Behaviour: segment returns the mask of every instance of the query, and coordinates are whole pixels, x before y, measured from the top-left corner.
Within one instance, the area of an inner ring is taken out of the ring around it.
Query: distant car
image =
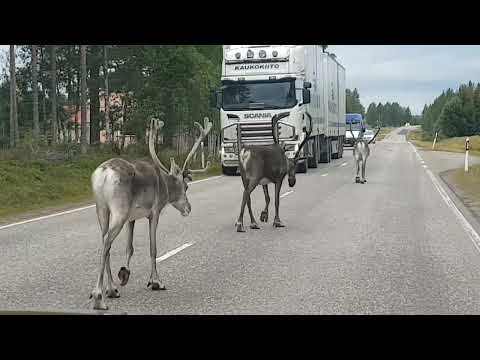
[[[370,141],[374,136],[375,135],[373,131],[368,129],[366,130],[365,131],[363,136],[365,140]],[[376,138],[372,143],[375,144],[376,142]]]

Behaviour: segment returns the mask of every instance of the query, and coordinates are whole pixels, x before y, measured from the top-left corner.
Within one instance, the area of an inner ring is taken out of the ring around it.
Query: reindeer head
[[[192,180],[191,174],[195,173],[204,172],[209,168],[211,162],[207,162],[207,166],[203,169],[195,170],[188,169],[187,165],[200,143],[206,136],[211,129],[213,123],[209,122],[205,130],[199,123],[195,122],[195,125],[200,128],[200,133],[185,161],[182,168],[178,166],[173,158],[170,159],[170,171],[160,162],[155,152],[154,145],[154,134],[163,127],[164,123],[162,121],[158,122],[156,119],[152,119],[150,128],[155,131],[150,131],[149,142],[150,153],[155,164],[162,170],[168,174],[167,180],[169,199],[170,204],[174,207],[184,216],[188,216],[191,211],[191,206],[186,195],[188,188],[187,182]]]
[[[306,133],[306,135],[304,139],[300,145],[299,145],[298,149],[293,158],[294,159],[287,158],[287,168],[288,182],[290,187],[294,187],[296,183],[296,168],[298,161],[302,160],[306,160],[306,157],[301,157],[299,156],[301,152],[302,149],[307,142],[309,139],[310,141],[311,129],[310,132]],[[306,114],[310,119],[311,121],[311,116],[307,113]]]

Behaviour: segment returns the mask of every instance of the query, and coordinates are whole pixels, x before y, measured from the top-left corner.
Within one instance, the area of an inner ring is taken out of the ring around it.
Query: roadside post
[[[433,143],[432,148],[433,151],[435,147],[435,145],[437,140],[438,132],[436,132]]]
[[[201,144],[201,158],[202,168],[206,167],[205,166],[205,162],[204,147],[204,141],[202,141]],[[208,126],[209,121],[208,117],[204,117],[204,128],[205,130]]]
[[[466,138],[465,147],[465,172],[468,172],[468,168],[469,164],[468,165],[469,148],[469,137]]]

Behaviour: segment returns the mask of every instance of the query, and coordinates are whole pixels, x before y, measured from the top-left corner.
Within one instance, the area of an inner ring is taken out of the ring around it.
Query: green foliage
[[[432,137],[438,130],[441,136],[446,137],[464,136],[476,134],[480,132],[480,84],[474,85],[470,80],[469,84],[460,84],[458,91],[449,89],[436,98],[432,104],[425,106],[422,115],[422,129]]]
[[[193,121],[201,121],[207,115],[212,121],[218,118],[216,111],[211,109],[209,103],[209,93],[219,84],[223,51],[221,45],[150,45],[142,46],[108,45],[107,51],[109,82],[109,91],[121,94],[125,103],[124,109],[112,109],[111,117],[115,119],[122,110],[124,123],[119,128],[125,133],[136,135],[139,140],[144,139],[146,126],[150,116],[163,116],[166,125],[164,130],[167,143],[173,134],[193,128]],[[63,128],[63,123],[70,116],[63,110],[66,105],[80,108],[80,45],[58,45],[56,51],[57,77],[57,117],[60,123],[59,129]],[[33,126],[33,111],[31,58],[32,54],[30,45],[17,46],[18,63],[17,68],[18,100],[18,117],[21,136]],[[92,122],[101,129],[105,129],[104,114],[99,113],[99,94],[105,88],[104,46],[89,45],[87,55],[87,80]],[[50,119],[51,115],[51,56],[48,45],[38,45],[39,114],[40,128],[43,135],[51,129]],[[0,82],[0,138],[3,130],[8,135],[9,123],[9,99],[8,72]],[[214,122],[216,130],[219,126],[218,122]],[[46,111],[42,112],[44,102]]]
[[[395,127],[402,126],[406,123],[415,124],[415,122],[410,110],[409,107],[404,107],[400,106],[397,102],[391,104],[388,102],[384,105],[380,102],[377,106],[374,102],[370,104],[367,110],[366,119],[367,123],[373,126],[377,126],[377,124],[381,126],[390,126]]]
[[[360,96],[358,90],[355,88],[352,92],[351,90],[347,88],[346,91],[346,113],[357,113],[362,114],[363,117],[365,114],[365,109],[361,103],[360,100]]]

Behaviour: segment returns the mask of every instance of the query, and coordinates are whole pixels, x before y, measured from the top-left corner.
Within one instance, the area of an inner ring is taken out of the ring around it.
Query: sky
[[[371,102],[397,102],[403,106],[409,106],[413,115],[420,115],[425,104],[429,104],[444,90],[449,88],[457,89],[461,83],[466,83],[470,80],[475,83],[480,82],[480,46],[400,46],[396,45],[388,46],[384,45],[372,46],[361,45],[349,46],[338,46],[330,45],[327,50],[336,54],[338,60],[346,69],[346,79],[347,87],[352,89],[356,87],[360,95],[360,100],[366,109]]]
[[[379,45],[375,46],[365,45],[330,45],[327,51],[335,53],[340,63],[345,66],[347,87],[352,89],[356,87],[360,94],[360,100],[366,109],[371,102],[397,102],[403,106],[409,106],[413,115],[420,115],[425,104],[429,104],[444,90],[449,88],[457,89],[460,84],[471,80],[475,83],[480,82],[480,46],[433,46]],[[8,51],[8,45],[0,45],[0,49]]]

